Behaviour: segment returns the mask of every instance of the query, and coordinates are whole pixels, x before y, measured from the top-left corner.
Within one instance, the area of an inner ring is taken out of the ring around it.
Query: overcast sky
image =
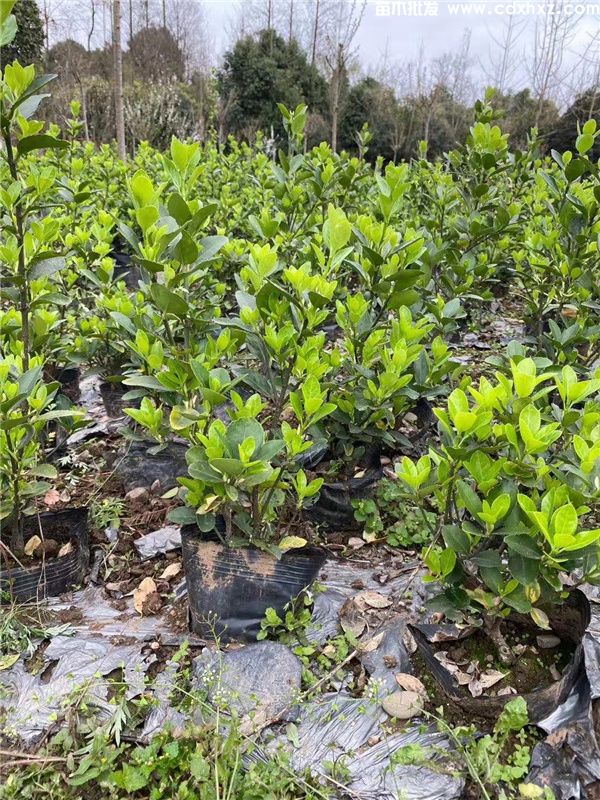
[[[600,39],[600,2],[575,2],[565,5],[566,0],[547,0],[367,0],[360,27],[356,38],[357,52],[363,72],[374,72],[387,52],[388,59],[400,63],[417,59],[422,46],[427,60],[436,58],[460,48],[465,31],[469,29],[471,38],[470,52],[474,79],[483,86],[486,82],[486,71],[490,71],[491,61],[498,52],[496,41],[502,41],[510,16],[518,32],[514,50],[513,86],[519,88],[529,83],[527,58],[532,52],[536,22],[540,24],[549,15],[566,14],[574,28],[564,59],[564,69],[578,60],[579,55],[588,49],[588,57],[600,58],[600,41],[590,47],[594,36]],[[207,19],[214,34],[215,54],[220,55],[228,45],[231,28],[230,19],[236,14],[239,0],[204,0]],[[287,0],[273,0],[274,4]],[[294,0],[298,4],[304,0]]]
[[[532,84],[527,63],[531,61],[536,21],[539,26],[549,16],[561,13],[573,30],[560,69],[565,74],[586,52],[586,61],[600,62],[600,0],[474,0],[367,0],[360,27],[354,42],[362,73],[374,73],[387,52],[388,62],[404,63],[417,60],[422,47],[426,62],[459,50],[466,29],[470,30],[470,69],[478,93],[488,83],[492,64],[499,51],[496,41],[503,40],[510,16],[519,35],[512,51],[511,87],[516,89]],[[247,9],[254,0],[188,0],[190,4],[198,2],[204,10],[207,31],[213,58],[217,63],[227,47],[231,45],[235,17],[239,18],[240,3],[246,3]],[[89,26],[80,10],[89,6],[81,0],[39,0],[41,7],[46,2],[54,19],[50,32],[51,42],[69,35],[84,43],[84,32]],[[107,3],[96,25],[95,46],[101,46],[102,36],[110,38],[110,16]],[[157,15],[161,7],[161,0],[149,0]],[[570,89],[578,89],[577,73],[573,73]],[[280,4],[286,9],[289,0],[272,0],[275,7]],[[122,1],[124,24],[127,18],[127,0]],[[296,14],[304,0],[294,0]],[[348,0],[350,9],[352,4],[361,0]]]

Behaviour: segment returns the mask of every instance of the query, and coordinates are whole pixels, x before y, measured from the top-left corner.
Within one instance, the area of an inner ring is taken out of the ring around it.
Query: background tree
[[[248,36],[237,42],[234,48],[225,54],[223,67],[218,76],[219,90],[223,105],[228,108],[227,119],[230,131],[247,134],[260,129],[268,131],[272,128],[278,133],[283,134],[281,116],[277,106],[278,101],[291,108],[303,102],[312,110],[323,110],[326,103],[326,89],[324,80],[317,70],[309,64],[305,54],[294,39],[290,44],[272,30],[263,30],[256,37]]]
[[[397,154],[397,147],[395,147],[396,118],[399,112],[399,107],[392,90],[372,77],[367,77],[362,79],[348,91],[344,113],[341,120],[339,135],[339,143],[342,148],[348,150],[356,150],[356,134],[366,122],[373,137],[369,145],[370,156],[382,155],[387,159],[395,160]]]
[[[133,80],[151,83],[166,83],[174,81],[183,81],[185,72],[185,62],[183,53],[172,33],[165,27],[150,26],[142,29],[131,38],[125,60],[129,72]]]
[[[555,127],[559,118],[559,113],[555,104],[550,100],[546,100],[542,103],[532,95],[530,88],[526,88],[518,92],[512,93],[502,93],[497,91],[490,102],[499,115],[498,119],[504,132],[509,133],[512,148],[525,148],[530,130],[539,125],[538,133],[543,137]]]
[[[17,34],[11,43],[0,49],[0,64],[12,63],[15,59],[23,65],[40,62],[43,54],[45,39],[43,22],[38,4],[33,0],[18,0],[12,11],[17,23]]]
[[[64,117],[64,112],[70,100],[78,96],[80,100],[85,139],[89,139],[89,129],[87,115],[87,86],[90,72],[91,56],[81,44],[71,39],[68,39],[53,46],[46,55],[46,68],[48,72],[55,73],[61,76],[61,80],[58,93],[48,98],[48,105],[52,107],[48,113],[53,115],[54,119],[59,120]],[[63,110],[59,109],[62,104]]]
[[[126,155],[124,113],[123,84],[122,56],[121,41],[121,0],[112,0],[113,20],[112,34],[114,63],[113,86],[115,110],[115,125],[117,145],[120,158],[124,159]]]
[[[577,125],[583,125],[588,119],[593,118],[600,126],[600,95],[598,86],[594,86],[577,96],[572,104],[558,120],[547,138],[548,147],[563,152],[567,150],[574,151],[577,134]],[[600,158],[600,141],[596,140],[595,145],[588,154],[591,158]]]
[[[334,7],[335,13],[330,17],[331,21],[329,29],[326,35],[327,49],[324,60],[329,72],[330,115],[331,123],[331,146],[334,152],[337,148],[337,135],[339,118],[342,112],[344,97],[344,90],[347,84],[349,67],[353,56],[352,44],[360,26],[365,7],[365,0],[353,0],[349,2],[345,0],[339,0]]]

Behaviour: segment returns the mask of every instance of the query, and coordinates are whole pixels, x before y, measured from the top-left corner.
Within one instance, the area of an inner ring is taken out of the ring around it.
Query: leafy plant
[[[99,500],[94,500],[90,506],[90,525],[92,529],[102,531],[108,527],[119,528],[121,519],[125,511],[125,505],[124,501],[117,497],[106,497]]]
[[[364,522],[363,538],[370,542],[371,541],[383,538],[392,546],[409,548],[428,543],[431,538],[435,517],[433,513],[422,510],[407,502],[405,493],[396,481],[385,478],[379,481],[371,498],[352,500],[356,521]]]
[[[79,412],[54,407],[59,384],[45,384],[42,378],[43,367],[38,364],[23,372],[21,358],[7,358],[0,362],[0,407],[3,411],[0,426],[0,518],[11,532],[10,542],[13,553],[18,556],[24,550],[23,529],[25,517],[36,513],[36,499],[47,492],[53,485],[49,482],[57,477],[56,468],[44,460],[43,441],[50,422],[66,417],[77,418]]]
[[[540,371],[530,356],[510,359],[510,378],[497,371],[495,383],[483,377],[477,386],[465,382],[469,395],[460,387],[450,394],[446,408],[435,409],[440,425],[441,445],[416,461],[405,456],[396,466],[396,474],[419,504],[428,504],[439,513],[435,539],[422,555],[430,574],[428,579],[440,582],[445,587],[435,606],[453,617],[481,611],[488,630],[498,645],[502,659],[511,661],[510,651],[502,637],[499,624],[512,610],[529,614],[540,627],[549,628],[547,611],[565,596],[561,577],[578,567],[586,580],[597,580],[599,529],[582,530],[581,520],[590,511],[585,500],[597,498],[600,487],[586,477],[598,469],[597,459],[587,457],[598,442],[598,402],[588,399],[600,391],[600,379],[578,380],[573,369],[566,366],[560,373]],[[550,400],[553,388],[558,396]],[[437,543],[443,537],[444,549]]]
[[[326,789],[320,787],[307,775],[296,775],[281,754],[274,760],[256,760],[247,766],[243,766],[243,757],[253,749],[252,744],[244,739],[234,725],[225,733],[209,723],[188,730],[176,738],[168,732],[160,733],[148,746],[118,745],[108,743],[103,733],[97,734],[83,753],[67,753],[61,770],[51,766],[15,769],[7,776],[2,795],[7,800],[18,797],[36,800],[51,793],[56,800],[77,800],[83,791],[102,791],[104,797],[119,800],[129,797],[141,798],[151,796],[157,800],[169,800],[176,795],[183,800],[191,800],[200,794],[207,800],[240,800],[251,797],[271,797],[281,800],[325,800],[329,796]]]
[[[3,225],[6,235],[0,248],[0,255],[6,267],[8,279],[3,287],[3,296],[18,304],[21,332],[21,353],[25,372],[29,369],[31,342],[32,283],[41,278],[53,275],[65,267],[64,258],[52,250],[55,226],[51,220],[37,220],[40,211],[54,187],[55,171],[44,166],[28,165],[29,175],[22,168],[30,152],[42,149],[65,149],[69,146],[67,141],[44,131],[44,123],[30,119],[46,95],[42,90],[57,76],[45,75],[36,78],[34,65],[24,66],[15,61],[5,65],[0,75],[0,132],[4,145],[1,155],[6,165],[10,180],[0,192],[0,204],[4,217]],[[7,0],[2,6],[0,21],[1,40],[4,45],[10,44],[16,33],[16,19],[11,13],[15,0]]]
[[[517,697],[507,703],[495,724],[492,733],[477,737],[473,726],[451,726],[440,716],[432,715],[441,731],[447,734],[456,745],[468,769],[471,778],[478,786],[483,798],[490,800],[493,796],[501,800],[506,800],[510,797],[547,797],[542,787],[537,794],[535,785],[519,783],[529,770],[531,755],[530,737],[527,736],[526,727],[529,721],[526,703],[523,698]]]

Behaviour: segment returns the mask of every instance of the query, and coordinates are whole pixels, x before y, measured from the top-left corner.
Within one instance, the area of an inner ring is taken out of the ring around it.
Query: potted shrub
[[[442,590],[431,602],[431,608],[451,619],[479,626],[493,644],[494,659],[510,670],[518,658],[509,634],[527,617],[539,629],[549,630],[563,604],[579,583],[599,580],[598,551],[600,529],[589,529],[582,523],[599,494],[600,452],[599,404],[590,398],[600,390],[600,379],[578,380],[573,368],[540,372],[534,359],[516,355],[509,363],[509,377],[497,371],[495,381],[484,379],[451,392],[446,407],[434,410],[440,425],[441,443],[418,460],[405,457],[395,468],[400,481],[421,508],[436,511],[439,520],[431,529],[432,541],[422,554],[428,573],[424,580],[439,583]],[[573,625],[572,636],[582,631]],[[577,580],[569,578],[576,570]]]
[[[43,436],[48,425],[58,419],[78,417],[77,411],[54,408],[59,384],[45,384],[42,379],[43,369],[40,363],[23,372],[20,360],[8,357],[0,361],[0,405],[3,417],[0,427],[0,522],[2,529],[2,552],[0,556],[0,588],[14,598],[23,601],[38,597],[57,595],[81,582],[89,559],[86,509],[66,509],[56,512],[39,513],[35,501],[50,489],[57,474],[54,466],[44,461]]]
[[[206,634],[211,631],[231,638],[255,638],[267,607],[282,611],[285,605],[312,582],[324,560],[322,551],[308,546],[309,530],[300,513],[302,507],[316,499],[323,479],[310,480],[298,464],[297,457],[312,446],[307,430],[333,411],[316,377],[309,377],[291,397],[291,408],[296,424],[284,420],[279,427],[268,429],[258,420],[266,406],[257,393],[245,400],[229,386],[230,378],[224,370],[207,370],[196,362],[195,369],[205,385],[193,401],[170,410],[170,429],[188,439],[187,458],[189,477],[180,477],[180,494],[186,505],[171,512],[170,519],[183,525],[182,542],[193,630]],[[127,408],[127,413],[157,438],[164,436],[163,410],[146,397],[139,410]],[[216,418],[215,409],[228,399],[227,421]]]

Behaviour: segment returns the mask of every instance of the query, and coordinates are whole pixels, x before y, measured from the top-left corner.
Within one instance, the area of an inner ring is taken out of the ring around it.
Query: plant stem
[[[30,345],[29,313],[30,307],[30,293],[25,258],[23,213],[21,205],[22,200],[20,196],[15,203],[15,215],[18,251],[18,272],[22,337],[23,345],[23,370],[27,371],[29,367]],[[18,174],[11,141],[10,130],[5,126],[2,133],[5,145],[7,162],[12,180],[18,183]]]

